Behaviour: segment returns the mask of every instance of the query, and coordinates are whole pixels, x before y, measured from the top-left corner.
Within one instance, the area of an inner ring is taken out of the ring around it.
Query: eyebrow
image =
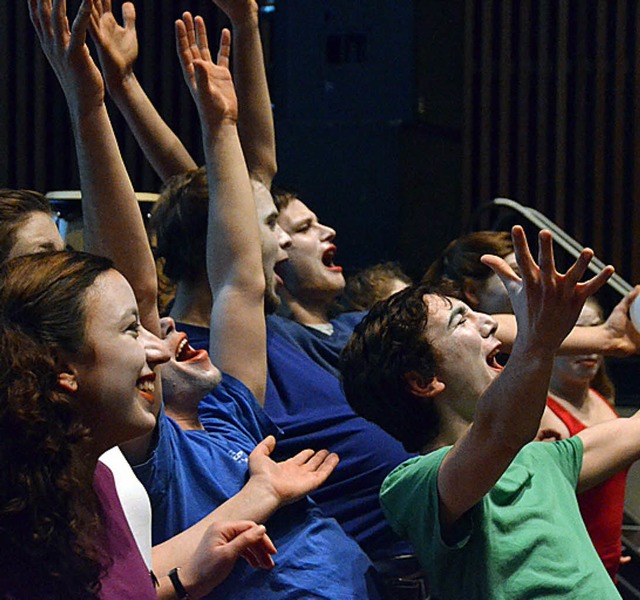
[[[458,315],[462,315],[466,314],[467,310],[465,306],[460,304],[453,309],[452,310],[449,318],[447,328],[451,328],[452,325],[454,320]]]

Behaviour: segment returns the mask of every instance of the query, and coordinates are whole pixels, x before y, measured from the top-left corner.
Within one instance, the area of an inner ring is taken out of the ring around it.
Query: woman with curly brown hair
[[[4,598],[156,598],[154,586],[118,502],[112,475],[97,459],[107,449],[151,431],[156,421],[153,412],[155,367],[169,358],[140,325],[135,297],[125,278],[112,268],[109,260],[75,252],[49,252],[12,259],[0,271],[0,438],[2,442],[0,465],[0,597]]]

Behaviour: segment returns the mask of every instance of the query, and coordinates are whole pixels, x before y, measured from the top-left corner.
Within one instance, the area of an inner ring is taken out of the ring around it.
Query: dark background
[[[323,221],[337,228],[338,261],[349,271],[381,260],[396,259],[414,276],[419,276],[449,241],[469,229],[509,226],[515,219],[494,209],[481,210],[494,196],[505,196],[541,210],[631,281],[640,281],[640,209],[640,170],[634,165],[640,150],[640,3],[631,0],[275,0],[263,6],[261,22],[277,131],[279,172],[276,183],[296,188]],[[0,185],[49,191],[79,188],[73,144],[63,95],[37,44],[29,22],[26,0],[0,2]],[[198,160],[202,160],[197,114],[182,79],[174,48],[173,21],[186,9],[203,16],[213,32],[226,23],[210,0],[138,0],[136,4],[141,52],[135,72],[159,110]],[[160,185],[116,111],[110,110],[125,159],[137,191],[157,191]],[[603,301],[609,308],[618,297],[610,292]],[[69,12],[75,14],[79,1],[69,0]],[[122,3],[113,0],[116,15]]]

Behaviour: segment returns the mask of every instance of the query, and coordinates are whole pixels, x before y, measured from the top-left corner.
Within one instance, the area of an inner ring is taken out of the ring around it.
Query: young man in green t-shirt
[[[518,323],[518,333],[507,365],[503,371],[494,359],[501,346],[495,336],[496,322],[488,315],[472,311],[461,301],[436,294],[421,286],[409,288],[374,308],[358,327],[343,355],[344,391],[355,410],[402,441],[407,450],[423,454],[402,464],[387,477],[381,489],[381,503],[395,532],[412,541],[437,598],[493,599],[535,597],[620,597],[590,542],[580,516],[575,494],[602,481],[640,456],[640,418],[621,419],[590,428],[571,439],[553,443],[529,443],[535,438],[545,403],[554,354],[574,324],[586,298],[602,286],[614,270],[609,266],[588,282],[579,283],[593,254],[587,249],[565,275],[556,272],[550,232],[540,232],[539,265],[533,260],[521,227],[514,227],[513,238],[521,278],[500,257],[483,256],[483,262],[493,268],[508,289]],[[637,290],[625,298],[625,309],[637,294]]]

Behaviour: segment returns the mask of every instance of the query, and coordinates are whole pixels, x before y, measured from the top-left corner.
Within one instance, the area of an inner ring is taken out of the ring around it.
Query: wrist
[[[105,83],[109,94],[113,97],[125,95],[131,91],[131,90],[139,85],[136,77],[134,71],[129,71],[123,74],[119,73],[116,75],[105,76]]]
[[[239,12],[229,16],[233,30],[236,30],[249,27],[257,27],[259,19],[259,7],[256,1],[251,1],[243,12]]]

